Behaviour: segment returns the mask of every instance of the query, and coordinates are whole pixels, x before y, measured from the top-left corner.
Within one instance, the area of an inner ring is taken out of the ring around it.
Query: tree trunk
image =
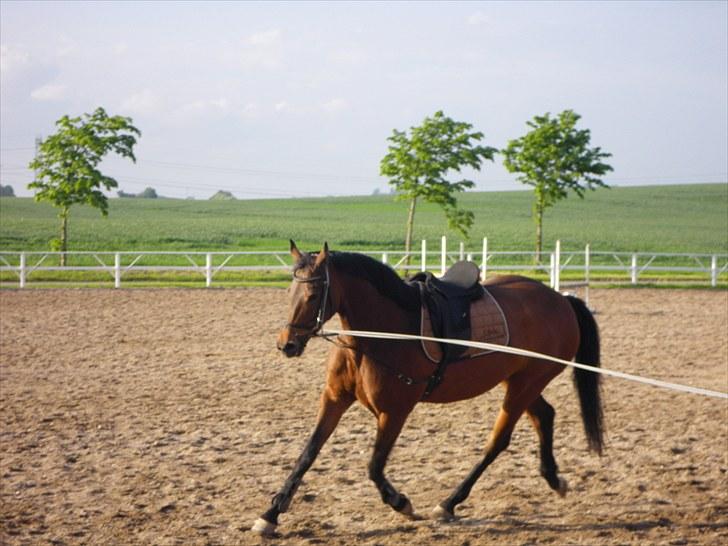
[[[405,251],[406,255],[404,265],[409,267],[410,261],[410,256],[412,240],[413,230],[413,226],[416,204],[417,197],[415,195],[411,200],[408,215],[406,230]]]
[[[60,266],[65,268],[66,264],[67,238],[68,234],[68,223],[69,209],[68,207],[64,207],[59,215],[61,219],[60,247],[61,254],[60,259]]]
[[[544,209],[544,204],[542,200],[538,199],[535,204],[534,209],[534,217],[536,224],[536,253],[535,260],[536,264],[541,264],[542,244],[543,235],[542,230],[543,215]]]

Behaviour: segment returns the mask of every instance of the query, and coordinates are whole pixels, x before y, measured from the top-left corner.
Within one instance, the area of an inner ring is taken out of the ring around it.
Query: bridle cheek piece
[[[328,271],[328,264],[325,268],[324,275],[320,275],[307,278],[298,278],[294,271],[293,278],[294,282],[301,283],[312,283],[322,281],[323,290],[315,323],[313,326],[288,322],[286,326],[298,330],[304,330],[300,333],[294,333],[295,337],[311,336],[316,336],[323,326],[325,319],[326,308],[328,304],[330,285],[329,269]]]

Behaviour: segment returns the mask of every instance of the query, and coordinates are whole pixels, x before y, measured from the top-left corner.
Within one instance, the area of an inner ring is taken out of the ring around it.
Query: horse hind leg
[[[435,507],[432,514],[435,518],[447,521],[455,519],[454,511],[456,506],[465,500],[470,494],[472,488],[488,466],[495,460],[500,453],[508,447],[514,427],[522,411],[515,415],[501,408],[487,445],[484,457],[471,471],[468,475],[447,499]]]
[[[526,369],[509,378],[504,401],[494,426],[483,458],[447,499],[434,508],[433,514],[436,518],[447,521],[455,518],[454,511],[456,506],[465,500],[470,494],[472,488],[485,470],[510,443],[511,437],[516,424],[522,415],[540,395],[543,389],[548,383],[560,370],[535,377],[533,372]]]
[[[552,489],[558,493],[561,497],[565,496],[568,489],[568,485],[566,481],[558,475],[558,468],[553,453],[553,428],[555,411],[551,405],[540,395],[532,404],[530,404],[526,411],[535,429],[539,439],[540,453],[540,473],[544,478]]]

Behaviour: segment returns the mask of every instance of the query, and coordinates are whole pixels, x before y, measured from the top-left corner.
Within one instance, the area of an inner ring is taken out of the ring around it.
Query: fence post
[[[19,277],[19,287],[24,289],[26,281],[26,254],[23,252],[20,253]]]
[[[441,275],[444,275],[447,268],[447,243],[446,236],[442,236],[441,243]]]
[[[387,252],[384,252],[382,255],[382,263],[384,264],[388,264],[388,256]]]
[[[116,252],[114,258],[114,288],[120,288],[121,282],[121,264],[120,253]]]
[[[483,237],[483,242],[482,260],[481,267],[481,281],[485,281],[487,274],[487,262],[488,242],[487,237]]]
[[[560,258],[561,244],[559,239],[556,242],[554,257],[554,283],[553,287],[556,292],[560,291]]]
[[[637,282],[638,273],[637,266],[637,254],[633,252],[631,260],[631,283],[636,286]]]
[[[421,245],[421,266],[420,271],[425,272],[426,271],[427,249],[426,239],[423,239]]]
[[[711,286],[716,288],[717,284],[717,271],[718,273],[717,264],[717,255],[712,255],[711,260]]]
[[[206,265],[205,269],[206,281],[206,287],[210,287],[212,282],[212,254],[207,252],[206,257]]]
[[[549,269],[550,273],[550,283],[549,283],[551,288],[554,288],[555,284],[555,270],[554,272],[555,264],[555,257],[553,251],[550,255],[550,265]]]
[[[590,246],[588,243],[585,247],[585,262],[584,260],[585,266],[585,302],[588,308],[589,304],[589,293],[590,271]]]
[[[462,261],[465,259],[464,246],[464,242],[461,241],[459,245],[459,260]]]

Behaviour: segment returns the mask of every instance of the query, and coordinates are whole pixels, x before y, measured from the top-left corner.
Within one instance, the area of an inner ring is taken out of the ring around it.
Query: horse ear
[[[293,258],[297,262],[302,258],[302,254],[301,253],[297,247],[293,239],[289,240],[290,244],[290,253]]]
[[[325,242],[322,250],[318,253],[315,264],[317,266],[325,262],[327,259],[329,255],[329,250],[327,242]]]

